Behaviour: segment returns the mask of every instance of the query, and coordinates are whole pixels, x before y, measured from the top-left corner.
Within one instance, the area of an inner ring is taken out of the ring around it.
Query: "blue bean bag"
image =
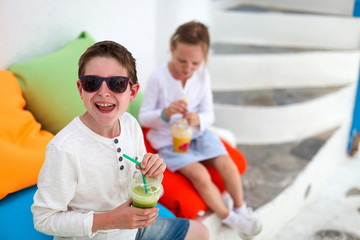
[[[16,240],[20,239],[33,240],[46,240],[53,239],[53,237],[39,232],[34,229],[32,212],[31,211],[31,206],[33,203],[33,197],[37,189],[36,185],[35,185],[16,192],[8,195],[4,199],[0,200],[0,240]],[[158,204],[159,210],[159,216],[168,217],[175,217],[173,213],[172,213],[162,205]]]
[[[32,186],[10,194],[0,201],[0,239],[5,240],[15,240],[19,239],[36,240],[48,240],[53,239],[53,236],[46,235],[37,231],[34,229],[32,212],[31,211],[31,206],[33,203],[33,197],[37,189],[37,186]]]

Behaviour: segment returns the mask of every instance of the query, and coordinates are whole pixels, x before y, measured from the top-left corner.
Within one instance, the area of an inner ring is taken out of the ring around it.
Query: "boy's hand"
[[[166,165],[162,158],[160,158],[158,154],[156,154],[146,153],[143,158],[143,159],[141,163],[142,170],[141,171],[142,174],[145,174],[146,177],[153,177],[157,178],[162,175],[166,168]],[[139,168],[139,166],[136,167]]]
[[[94,214],[93,224],[92,231],[96,232],[103,229],[131,229],[142,228],[151,225],[155,220],[158,215],[159,209],[156,207],[144,209],[133,207],[131,207],[132,202],[131,197],[130,199],[113,210],[109,212],[100,214]]]

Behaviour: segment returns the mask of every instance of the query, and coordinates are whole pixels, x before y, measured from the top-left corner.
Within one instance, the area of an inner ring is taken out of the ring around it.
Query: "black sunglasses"
[[[82,88],[87,92],[94,92],[98,90],[101,86],[103,81],[105,81],[108,87],[112,92],[117,93],[124,93],[127,88],[128,83],[133,84],[132,80],[128,77],[119,76],[115,76],[104,78],[98,76],[90,75],[84,75],[80,77]]]

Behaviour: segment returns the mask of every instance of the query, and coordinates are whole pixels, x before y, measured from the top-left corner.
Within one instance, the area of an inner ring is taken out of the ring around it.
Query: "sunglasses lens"
[[[109,79],[109,89],[113,91],[114,92],[121,93],[125,91],[127,87],[127,79],[120,77],[113,77]]]
[[[85,76],[84,78],[83,76],[81,83],[82,81],[82,86],[85,91],[89,92],[93,92],[99,89],[100,85],[101,85],[101,81],[98,77],[94,76]]]

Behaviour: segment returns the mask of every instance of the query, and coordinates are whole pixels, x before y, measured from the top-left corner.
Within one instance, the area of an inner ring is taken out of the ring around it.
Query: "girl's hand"
[[[165,112],[165,116],[166,118],[170,118],[173,114],[179,113],[184,115],[185,114],[187,113],[187,105],[186,101],[181,99],[182,100],[177,100],[171,103],[167,108]]]
[[[142,162],[141,163],[142,170],[141,171],[142,174],[145,174],[146,177],[153,177],[158,178],[162,175],[166,168],[166,165],[162,158],[160,158],[158,154],[156,154],[146,153],[143,158]],[[136,167],[139,169],[139,166]]]
[[[189,112],[185,114],[184,115],[184,119],[186,119],[188,123],[188,125],[193,126],[191,127],[199,126],[200,124],[200,119],[197,113],[195,112]]]

